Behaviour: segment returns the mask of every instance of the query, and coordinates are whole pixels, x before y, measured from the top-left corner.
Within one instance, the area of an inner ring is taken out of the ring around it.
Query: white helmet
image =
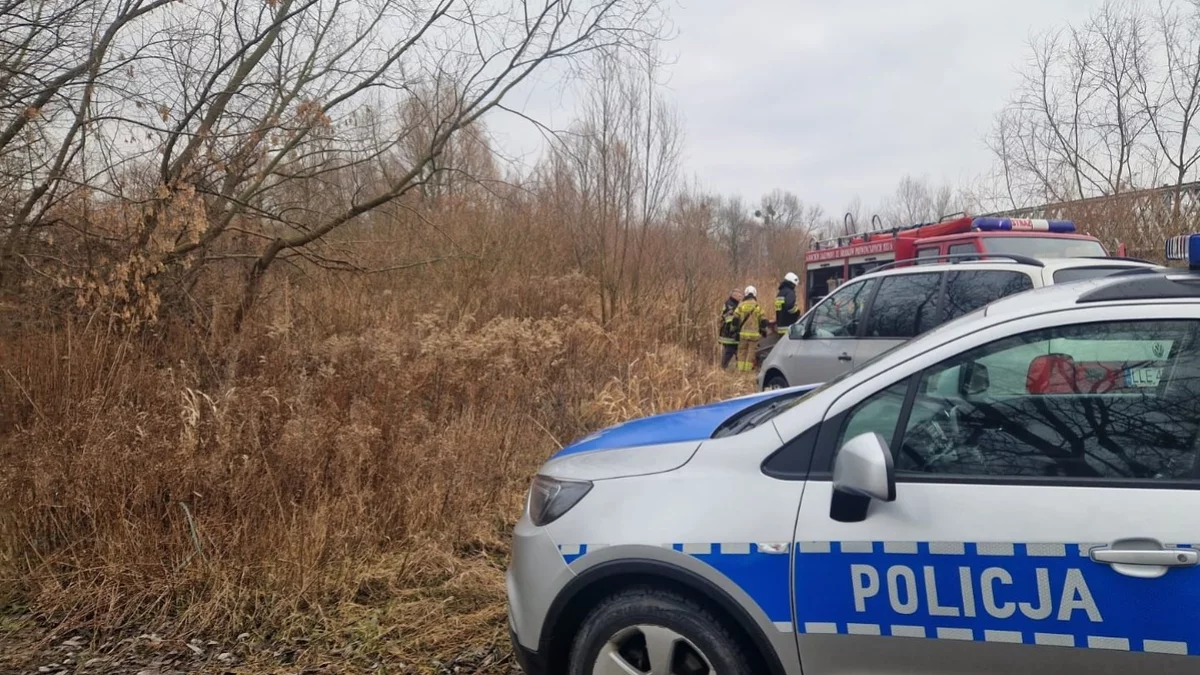
[[[757,290],[755,286],[750,285],[745,288],[744,293],[745,296],[757,295]]]
[[[794,285],[799,285],[799,277],[794,273],[790,272],[785,275],[784,280],[793,284]]]

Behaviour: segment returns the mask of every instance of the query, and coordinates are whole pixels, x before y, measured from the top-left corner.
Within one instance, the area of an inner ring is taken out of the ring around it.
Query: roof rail
[[[1163,266],[1151,261],[1140,258],[1124,256],[1076,256],[1071,259],[1083,259],[1103,261],[1106,260],[1112,260],[1124,262],[1135,262]]]
[[[976,253],[972,254],[952,254],[901,260],[882,265],[871,270],[872,273],[903,265],[912,265],[917,266],[933,262],[946,261],[953,263],[973,261],[978,262],[1002,262],[1007,261],[1039,267],[1044,267],[1046,263],[1035,258],[1016,254],[988,253]]]
[[[851,240],[862,237],[865,242],[880,238],[895,238],[899,232],[936,224],[935,222],[919,223],[888,228],[884,227],[882,219],[876,214],[871,217],[872,229],[861,231],[853,231],[845,234],[813,241],[813,250],[825,250],[829,248],[836,248],[848,245]],[[857,227],[853,214],[848,212],[844,217],[844,229],[851,230]]]

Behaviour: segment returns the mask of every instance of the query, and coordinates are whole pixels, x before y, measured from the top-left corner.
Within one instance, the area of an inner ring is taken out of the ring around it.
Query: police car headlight
[[[528,510],[532,523],[539,527],[550,523],[562,516],[581,500],[592,488],[592,482],[559,480],[538,474],[533,480],[528,499]]]

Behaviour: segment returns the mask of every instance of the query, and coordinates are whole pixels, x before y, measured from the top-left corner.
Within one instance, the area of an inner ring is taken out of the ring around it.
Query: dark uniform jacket
[[[739,303],[735,298],[729,297],[725,302],[723,310],[721,315],[718,336],[718,342],[722,344],[731,344],[736,345],[739,341],[738,328],[734,322],[734,315]]]
[[[775,302],[776,320],[776,327],[780,333],[787,333],[789,327],[799,320],[801,313],[801,308],[797,305],[796,290],[795,284],[785,280],[780,284]]]

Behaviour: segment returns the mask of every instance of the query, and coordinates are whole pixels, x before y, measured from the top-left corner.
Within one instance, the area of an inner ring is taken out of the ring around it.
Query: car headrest
[[[1026,389],[1029,394],[1040,395],[1073,393],[1076,389],[1076,365],[1072,356],[1065,354],[1047,354],[1035,358],[1030,362],[1027,373]]]

